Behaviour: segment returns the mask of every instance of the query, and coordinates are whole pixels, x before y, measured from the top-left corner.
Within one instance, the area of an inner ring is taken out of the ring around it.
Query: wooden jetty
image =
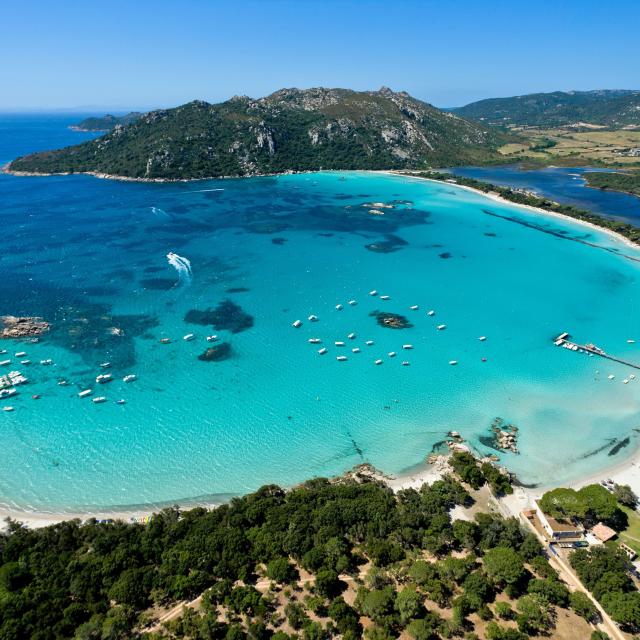
[[[568,332],[564,332],[557,336],[553,341],[556,346],[561,347],[578,352],[586,353],[604,358],[627,366],[636,369],[640,370],[640,364],[636,364],[626,360],[607,353],[602,349],[591,343],[585,344],[580,344],[570,340],[570,335]]]

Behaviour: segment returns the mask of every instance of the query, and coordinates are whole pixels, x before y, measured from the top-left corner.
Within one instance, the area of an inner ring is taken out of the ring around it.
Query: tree
[[[505,601],[501,601],[496,603],[495,608],[496,615],[501,618],[505,620],[510,620],[514,618],[514,613],[509,603]]]
[[[109,597],[116,602],[138,608],[144,608],[148,602],[149,587],[148,574],[144,570],[138,569],[128,569],[122,573],[120,577],[114,583],[109,591]]]
[[[466,577],[463,584],[465,597],[469,605],[470,610],[475,611],[479,610],[482,606],[493,598],[493,589],[491,584],[485,575],[479,571],[474,571]]]
[[[342,591],[345,585],[339,578],[337,573],[330,569],[319,570],[316,576],[314,585],[316,592],[326,598],[333,598],[339,595]]]
[[[285,556],[270,561],[267,566],[267,576],[278,584],[290,584],[297,581],[299,577],[298,572]]]
[[[620,591],[603,594],[601,600],[604,608],[614,620],[623,626],[634,630],[640,627],[640,592],[636,591],[626,593]]]
[[[526,595],[519,599],[516,605],[518,613],[516,619],[519,629],[523,632],[532,635],[546,633],[553,626],[552,612],[548,604],[538,597],[531,595]]]
[[[395,607],[400,617],[400,621],[402,625],[406,625],[410,620],[418,617],[424,610],[423,602],[424,598],[414,589],[410,588],[406,588],[396,594]]]
[[[544,493],[539,502],[539,506],[544,513],[553,517],[562,519],[575,517],[580,519],[584,518],[587,512],[587,506],[584,500],[577,491],[567,488],[557,488]]]
[[[610,636],[604,632],[599,630],[594,630],[590,636],[590,640],[610,640]]]
[[[454,452],[449,461],[451,466],[462,481],[468,483],[473,489],[478,489],[485,484],[485,478],[482,472],[478,466],[475,458],[469,452]]]
[[[609,520],[613,518],[619,508],[615,496],[600,484],[592,484],[581,488],[578,492],[579,499],[583,501],[586,506],[588,515],[595,521],[602,520]]]
[[[526,573],[522,559],[514,549],[507,547],[496,547],[487,551],[483,559],[483,565],[488,576],[496,583],[500,585],[513,585],[523,578]]]
[[[588,596],[582,592],[578,591],[570,593],[569,600],[569,604],[571,608],[575,613],[591,623],[595,623],[599,616],[598,611],[596,607]]]
[[[487,640],[528,640],[528,636],[517,629],[507,628],[501,627],[493,621],[488,623],[486,630],[486,636]]]
[[[395,601],[395,590],[391,585],[380,590],[376,590],[359,592],[357,600],[361,603],[360,608],[362,614],[370,618],[375,622],[381,621],[393,614]],[[362,593],[362,598],[359,597]]]
[[[406,629],[407,633],[415,640],[438,640],[439,637],[438,630],[440,623],[439,617],[433,613],[429,613],[425,617],[413,620],[409,624]]]
[[[619,503],[633,509],[637,508],[638,502],[638,498],[629,485],[614,484],[613,494]]]
[[[300,630],[309,620],[309,619],[302,604],[296,601],[290,600],[285,606],[284,613],[289,623],[293,629]]]
[[[537,578],[530,581],[526,588],[529,594],[535,595],[549,603],[557,605],[565,608],[569,599],[569,591],[563,582],[553,579],[539,579]]]
[[[338,632],[343,636],[349,632],[354,637],[359,637],[362,633],[362,627],[359,621],[359,617],[355,609],[347,604],[341,596],[332,601],[328,608],[328,615],[335,621]]]

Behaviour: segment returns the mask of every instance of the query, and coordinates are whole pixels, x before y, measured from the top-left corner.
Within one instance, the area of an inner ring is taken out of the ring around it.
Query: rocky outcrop
[[[5,316],[0,316],[0,327],[2,327],[0,334],[0,338],[13,338],[36,337],[48,332],[50,328],[50,324],[39,317],[27,317]]]

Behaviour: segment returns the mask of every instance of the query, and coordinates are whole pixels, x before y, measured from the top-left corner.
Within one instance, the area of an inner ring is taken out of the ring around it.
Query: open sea
[[[500,460],[527,484],[555,484],[620,462],[637,450],[640,418],[640,370],[553,346],[552,337],[566,330],[579,342],[594,342],[615,355],[640,364],[640,252],[598,231],[496,202],[452,185],[362,171],[164,184],[127,183],[82,176],[26,177],[0,176],[0,314],[44,316],[53,329],[37,343],[2,340],[0,374],[17,369],[30,379],[17,396],[0,401],[15,411],[0,413],[0,506],[53,511],[127,508],[176,502],[219,501],[272,482],[288,486],[314,476],[338,474],[365,460],[394,475],[407,471],[441,448],[448,431],[457,430],[481,454],[493,453],[491,425],[497,417],[518,427],[519,454],[499,453]],[[67,130],[80,116],[0,116],[0,162],[29,151],[74,143],[91,136]],[[403,315],[410,327],[393,329],[379,325],[376,311]],[[100,385],[94,378],[110,372],[114,381]]]

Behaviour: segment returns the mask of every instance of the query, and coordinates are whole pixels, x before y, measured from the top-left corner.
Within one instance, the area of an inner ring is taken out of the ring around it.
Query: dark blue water
[[[564,168],[554,167],[532,170],[525,170],[516,165],[499,167],[463,167],[452,169],[452,174],[493,183],[501,186],[526,189],[556,201],[592,211],[603,216],[636,224],[640,224],[640,198],[619,192],[605,191],[588,187],[583,175],[587,172],[596,170],[589,168]]]

